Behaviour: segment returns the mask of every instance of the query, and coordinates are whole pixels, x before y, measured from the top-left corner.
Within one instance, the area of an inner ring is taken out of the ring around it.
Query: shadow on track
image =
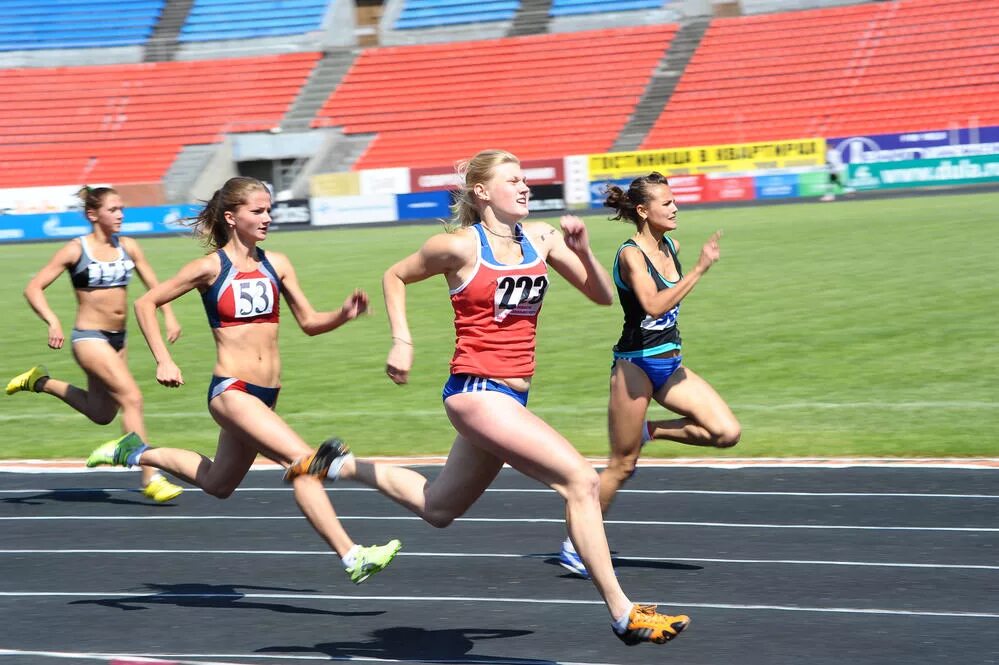
[[[395,661],[501,663],[516,665],[553,665],[553,661],[546,660],[469,655],[478,641],[521,637],[533,634],[533,631],[477,628],[463,628],[431,630],[416,627],[398,626],[372,630],[370,639],[358,642],[336,642],[318,643],[314,647],[294,646],[276,646],[257,649],[258,653],[290,654],[297,653],[318,653],[327,655],[338,660],[357,658],[369,659],[374,658]],[[512,643],[507,651],[515,653],[524,646]]]
[[[349,617],[380,616],[384,611],[358,612],[346,612],[322,610],[279,603],[254,600],[243,601],[247,594],[236,590],[237,588],[249,591],[267,591],[293,593],[303,593],[314,592],[314,589],[299,589],[245,585],[209,584],[192,583],[188,584],[171,584],[167,585],[148,583],[145,586],[156,591],[146,596],[71,601],[69,605],[83,605],[90,604],[120,609],[125,611],[144,610],[163,605],[173,605],[178,607],[262,610],[288,614],[312,614]]]

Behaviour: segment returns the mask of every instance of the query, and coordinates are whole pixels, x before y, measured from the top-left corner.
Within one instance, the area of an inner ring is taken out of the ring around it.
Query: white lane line
[[[999,494],[908,493],[904,492],[785,492],[763,491],[734,491],[653,489],[619,489],[618,494],[655,495],[686,495],[784,497],[853,498],[918,498],[941,499],[999,499]],[[139,494],[140,490],[136,488],[27,488],[23,489],[0,489],[0,495],[45,494],[84,494],[101,492],[111,494]],[[486,490],[486,494],[499,493],[530,494],[555,494],[554,490],[543,488],[491,488]],[[236,489],[236,493],[267,492],[291,493],[295,490],[290,487],[241,487]],[[357,492],[377,494],[377,490],[366,487],[343,487],[331,486],[326,489],[335,493]],[[200,488],[184,488],[187,493],[203,493]]]
[[[822,530],[916,531],[988,533],[999,532],[998,527],[933,527],[899,526],[838,525],[698,522],[638,520],[605,520],[604,525],[697,527],[716,528],[793,529]],[[233,521],[302,520],[302,516],[247,516],[225,515],[203,516],[163,515],[114,516],[12,516],[0,517],[0,522],[27,521],[148,521],[152,520]],[[455,522],[474,523],[495,523],[564,524],[563,518],[460,518]],[[417,516],[339,516],[340,521],[423,521]]]
[[[0,649],[0,656],[22,656],[43,657],[59,659],[94,660],[104,662],[111,661],[111,665],[123,661],[130,663],[147,663],[154,665],[241,665],[233,660],[220,661],[215,659],[233,659],[301,661],[396,663],[438,663],[445,662],[449,665],[541,665],[611,665],[606,663],[571,661],[558,661],[496,657],[472,657],[425,660],[421,659],[400,659],[380,658],[360,655],[338,656],[333,655],[275,654],[252,653],[248,654],[146,653],[141,654],[97,652],[68,652],[10,649]]]
[[[665,557],[613,556],[614,561],[710,563],[831,566],[875,567],[929,569],[986,570],[999,570],[999,565],[884,562],[827,560],[772,559]],[[206,556],[335,556],[332,551],[306,550],[235,550],[213,549],[0,549],[0,555],[68,555],[89,554],[112,555],[189,555]],[[442,552],[416,552],[402,551],[398,556],[409,558],[479,558],[502,559],[551,559],[558,553],[536,554]]]
[[[95,598],[138,599],[149,601],[206,599],[227,600],[290,600],[370,602],[406,602],[475,603],[548,605],[605,605],[601,600],[450,596],[360,596],[327,594],[273,593],[220,593],[98,592],[22,592],[8,591],[0,593],[0,598]],[[909,610],[882,608],[820,607],[748,604],[689,602],[672,599],[653,601],[641,601],[669,607],[692,607],[712,609],[756,610],[795,612],[865,614],[965,618],[999,619],[999,613],[946,611],[942,610]]]

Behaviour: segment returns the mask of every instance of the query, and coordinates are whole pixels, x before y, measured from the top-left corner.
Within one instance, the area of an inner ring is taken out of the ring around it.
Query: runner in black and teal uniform
[[[666,234],[676,228],[677,207],[667,179],[657,172],[635,179],[627,191],[615,186],[609,187],[605,205],[618,212],[614,218],[635,223],[636,233],[621,245],[614,260],[613,276],[624,315],[623,331],[614,349],[608,411],[610,454],[607,468],[600,474],[600,503],[605,515],[618,489],[633,475],[644,441],[664,439],[692,445],[731,447],[738,442],[742,429],[729,407],[709,383],[682,364],[681,339],[677,322],[681,302],[718,258],[720,233],[714,233],[702,249],[697,263],[689,273],[683,274],[678,257],[679,245]],[[567,538],[560,553],[560,562],[566,569],[585,577],[589,575]],[[680,417],[668,420],[646,422],[646,411],[652,399]]]

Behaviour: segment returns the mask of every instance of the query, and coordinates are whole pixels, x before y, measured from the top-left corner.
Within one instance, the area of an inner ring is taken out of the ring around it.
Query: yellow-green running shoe
[[[353,566],[345,569],[353,583],[360,584],[371,576],[387,567],[401,548],[401,541],[394,539],[383,545],[379,545],[358,548]]]
[[[6,394],[11,395],[20,391],[35,391],[35,386],[40,379],[49,377],[47,369],[44,365],[38,365],[23,373],[16,376],[7,383],[6,390]]]
[[[164,476],[158,474],[141,490],[144,495],[158,503],[167,502],[177,497],[183,492],[183,488],[168,481]]]
[[[130,432],[117,439],[106,442],[94,450],[87,459],[86,465],[89,469],[101,465],[124,466],[134,466],[138,464],[137,455],[148,448],[148,447],[136,433]]]

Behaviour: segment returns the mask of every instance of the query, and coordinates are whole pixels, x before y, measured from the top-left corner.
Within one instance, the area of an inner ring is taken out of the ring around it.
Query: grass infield
[[[684,342],[684,363],[706,378],[732,406],[743,425],[742,443],[725,452],[661,442],[647,446],[644,455],[669,457],[876,456],[997,456],[999,424],[999,248],[984,231],[995,218],[995,194],[990,193],[706,210],[682,209],[676,234],[682,263],[691,266],[711,231],[723,228],[722,257],[683,303],[679,322]],[[446,453],[454,436],[439,399],[453,346],[451,311],[442,277],[409,286],[408,304],[416,358],[409,386],[395,387],[383,373],[390,338],[380,292],[381,272],[441,228],[422,225],[273,233],[264,247],[289,254],[308,297],[317,309],[337,308],[353,287],[364,288],[372,298],[374,313],[326,335],[310,338],[300,331],[285,306],[281,336],[283,384],[277,411],[308,441],[317,443],[333,432],[344,437],[360,455],[417,455]],[[606,453],[606,399],[611,347],[620,331],[621,308],[595,306],[555,275],[540,320],[537,367],[530,407],[569,438],[586,455]],[[129,363],[143,391],[151,442],[213,453],[218,430],[204,406],[215,350],[199,297],[192,292],[174,304],[185,333],[171,350],[188,383],[175,391],[156,385],[153,362],[133,319],[130,323]],[[58,247],[58,243],[0,245],[0,261],[7,269],[0,304],[5,319],[0,374],[4,381],[34,364],[45,363],[53,376],[86,385],[67,345],[60,352],[47,349],[45,327],[22,298],[22,288]],[[117,436],[119,424],[99,427],[50,396],[21,393],[0,398],[0,458],[82,458],[99,442]],[[161,280],[204,251],[191,238],[139,239]],[[595,253],[607,266],[632,227],[597,216],[586,217]],[[75,312],[72,290],[65,273],[45,291],[68,336]],[[136,278],[130,296],[137,297],[144,287]],[[652,417],[666,412],[654,405]]]

